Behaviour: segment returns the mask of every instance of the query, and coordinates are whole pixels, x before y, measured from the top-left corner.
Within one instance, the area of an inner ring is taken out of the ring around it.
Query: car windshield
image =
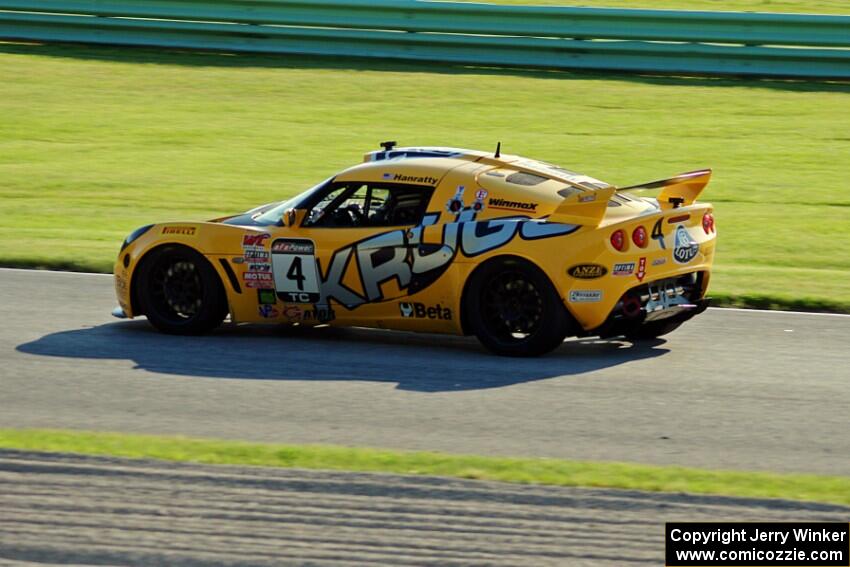
[[[296,208],[299,204],[308,199],[317,191],[324,187],[333,178],[329,178],[296,196],[288,200],[275,204],[270,208],[266,209],[265,207],[260,211],[255,214],[252,218],[257,224],[269,225],[279,223],[284,212],[291,208]]]

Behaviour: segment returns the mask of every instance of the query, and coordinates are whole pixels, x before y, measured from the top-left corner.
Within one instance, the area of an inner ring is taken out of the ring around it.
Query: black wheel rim
[[[203,302],[203,290],[200,273],[196,265],[191,261],[185,258],[172,256],[160,260],[152,269],[150,279],[150,289],[154,307],[160,315],[174,322],[183,322],[192,319],[200,312]]]
[[[499,273],[488,281],[482,291],[482,302],[483,318],[491,334],[504,342],[521,342],[535,333],[541,324],[544,307],[542,294],[523,272],[511,270]]]

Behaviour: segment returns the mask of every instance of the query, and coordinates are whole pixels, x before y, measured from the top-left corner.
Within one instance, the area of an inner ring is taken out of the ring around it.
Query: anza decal
[[[570,267],[567,272],[570,276],[577,279],[594,279],[602,277],[607,274],[607,268],[601,265],[595,264],[581,264]]]
[[[401,316],[405,318],[433,319],[448,320],[452,320],[452,310],[439,304],[433,306],[426,306],[425,304],[417,302],[400,302],[399,307]]]

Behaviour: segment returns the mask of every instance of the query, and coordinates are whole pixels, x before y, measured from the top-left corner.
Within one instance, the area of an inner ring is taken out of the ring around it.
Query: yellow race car
[[[695,202],[712,175],[708,169],[656,182],[620,188],[548,163],[510,155],[441,147],[401,148],[386,141],[380,150],[367,153],[364,160],[291,199],[261,206],[241,214],[202,222],[170,222],[140,227],[124,240],[114,271],[119,317],[146,316],[155,327],[167,333],[193,334],[211,331],[229,315],[233,323],[357,326],[475,336],[494,353],[515,356],[539,355],[556,347],[568,336],[625,336],[634,340],[664,335],[707,307],[705,296],[715,249],[716,230],[711,205]],[[641,197],[643,190],[661,188],[658,198]]]

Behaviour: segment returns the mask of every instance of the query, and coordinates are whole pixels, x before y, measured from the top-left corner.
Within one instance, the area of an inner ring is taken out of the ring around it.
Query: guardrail
[[[367,57],[485,65],[673,73],[729,74],[850,79],[850,16],[519,6],[401,0],[0,0],[0,39],[91,43],[273,53]]]

